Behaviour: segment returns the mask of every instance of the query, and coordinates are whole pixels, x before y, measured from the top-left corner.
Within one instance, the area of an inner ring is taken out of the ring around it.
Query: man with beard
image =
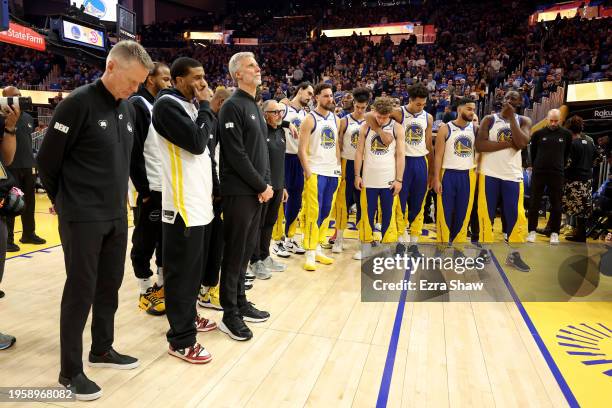
[[[354,110],[354,96],[352,92],[348,92],[343,95],[343,96],[341,100],[341,107],[342,109],[338,116],[340,117],[338,118],[343,118],[355,111]]]
[[[534,132],[531,138],[530,149],[533,172],[532,179],[532,189],[530,199],[530,208],[528,216],[528,242],[535,242],[538,219],[542,196],[545,188],[551,205],[549,226],[551,227],[550,244],[555,245],[559,243],[559,233],[561,221],[561,213],[564,179],[564,169],[570,153],[572,142],[572,136],[570,132],[560,126],[560,110],[553,109],[548,112],[547,119],[547,126]]]
[[[221,193],[223,200],[224,240],[225,244],[221,269],[220,294],[221,305],[224,313],[219,329],[235,340],[244,341],[252,339],[253,333],[244,322],[265,322],[271,315],[267,312],[258,310],[247,300],[245,292],[245,276],[248,262],[255,248],[261,218],[262,204],[270,200],[273,196],[270,165],[266,136],[268,131],[264,117],[256,102],[257,87],[261,84],[261,70],[252,52],[238,52],[231,57],[229,63],[229,71],[238,88],[230,98],[225,101],[220,110],[218,123],[221,159]]]
[[[333,259],[324,254],[320,245],[325,242],[326,235],[339,181],[341,175],[340,154],[340,145],[338,141],[339,120],[334,113],[335,105],[331,85],[326,83],[318,83],[314,89],[314,95],[318,106],[305,118],[300,127],[299,136],[299,147],[298,154],[305,176],[303,211],[301,226],[304,232],[304,247],[306,251],[305,270],[312,271],[316,270],[315,261],[327,265],[333,263]]]
[[[162,191],[160,154],[154,129],[151,122],[152,111],[156,96],[161,90],[171,87],[171,79],[169,67],[162,63],[155,63],[154,68],[136,93],[130,97],[129,101],[133,104],[136,113],[134,143],[132,150],[130,169],[130,183],[138,193],[134,214],[135,227],[132,236],[132,249],[130,254],[134,272],[138,280],[140,290],[139,307],[152,315],[163,315],[165,311],[161,246],[162,244],[161,201]],[[154,285],[151,281],[153,273],[150,269],[150,260],[154,252],[156,253],[157,281]]]
[[[478,184],[479,196],[478,209],[480,224],[480,243],[487,243],[494,242],[493,229],[493,223],[499,201],[501,201],[502,216],[506,225],[505,230],[507,234],[509,244],[525,242],[526,220],[523,203],[524,192],[521,150],[527,147],[530,137],[531,119],[516,113],[521,107],[522,99],[517,91],[507,91],[502,102],[501,112],[484,117],[479,128],[476,140],[476,150],[482,153]],[[510,250],[505,263],[525,272],[529,271],[530,267],[522,260],[518,251]]]
[[[286,148],[285,161],[285,188],[288,194],[288,198],[283,210],[279,215],[273,230],[273,238],[276,242],[272,249],[273,253],[280,257],[286,258],[292,254],[304,254],[305,250],[294,238],[297,225],[298,215],[302,206],[302,194],[304,185],[303,170],[298,157],[298,139],[292,135],[289,129],[285,129]],[[282,119],[291,123],[298,129],[307,114],[305,109],[309,104],[313,96],[313,86],[308,82],[304,82],[298,85],[296,93],[292,100],[284,99],[279,103],[280,109],[284,111]],[[285,223],[283,231],[283,220]]]
[[[476,107],[475,102],[470,98],[463,98],[458,101],[457,112],[457,119],[441,126],[438,131],[435,145],[433,187],[437,195],[438,204],[436,217],[438,242],[446,244],[467,242],[467,229],[473,203],[476,180],[474,169],[476,165],[474,157],[475,127],[472,121]]]
[[[341,151],[341,158],[342,176],[335,205],[334,214],[336,233],[335,241],[332,250],[333,253],[341,253],[343,250],[343,235],[348,223],[348,211],[354,203],[359,209],[359,192],[355,189],[354,178],[356,173],[354,167],[355,155],[358,143],[360,127],[364,123],[365,115],[372,94],[368,88],[355,88],[351,94],[354,98],[354,111],[341,119],[339,131],[339,143]],[[359,219],[355,221],[358,223]]]
[[[212,195],[213,191],[211,151],[207,147],[213,124],[213,115],[209,105],[211,95],[204,77],[204,69],[199,61],[182,56],[173,62],[170,73],[175,87],[161,90],[153,108],[152,122],[156,133],[161,162],[162,190],[162,244],[166,310],[170,328],[166,335],[169,345],[169,354],[193,364],[202,364],[210,362],[213,356],[197,342],[196,333],[216,329],[216,323],[197,315],[196,304],[203,267],[203,252],[205,244],[205,228],[213,219]]]

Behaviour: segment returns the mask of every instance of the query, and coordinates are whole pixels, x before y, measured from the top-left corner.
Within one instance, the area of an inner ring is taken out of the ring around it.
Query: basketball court
[[[116,349],[140,358],[141,368],[124,371],[86,367],[85,372],[105,387],[103,397],[96,402],[6,403],[2,406],[131,406],[300,407],[382,407],[507,406],[560,407],[564,406],[611,407],[612,345],[612,276],[587,276],[578,287],[575,298],[557,302],[548,301],[559,297],[553,291],[526,290],[530,283],[547,281],[546,273],[527,279],[505,269],[502,255],[492,248],[493,262],[488,267],[507,288],[507,301],[408,301],[405,289],[391,302],[362,302],[361,263],[350,258],[359,241],[348,239],[348,250],[337,256],[335,264],[310,273],[301,269],[301,259],[294,255],[288,261],[289,268],[266,281],[257,280],[249,295],[250,300],[269,311],[272,317],[265,323],[250,324],[255,337],[249,342],[235,342],[219,331],[198,334],[198,340],[213,354],[213,362],[204,366],[190,365],[168,355],[165,335],[168,325],[166,317],[153,317],[138,308],[138,289],[128,257],[116,320]],[[3,387],[57,387],[59,356],[59,316],[61,295],[65,277],[63,257],[54,216],[46,213],[48,202],[43,195],[37,195],[37,232],[49,241],[45,248],[23,245],[21,252],[8,257],[3,288],[8,295],[0,303],[2,329],[17,336],[16,346],[0,354]],[[533,270],[555,272],[554,263],[547,270],[543,240],[523,256],[534,261]],[[199,308],[201,315],[220,321],[222,313]],[[85,330],[84,348],[87,352],[91,335]]]

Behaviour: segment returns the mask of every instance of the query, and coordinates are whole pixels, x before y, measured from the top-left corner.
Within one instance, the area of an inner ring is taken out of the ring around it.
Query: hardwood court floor
[[[289,269],[267,281],[257,280],[248,296],[258,307],[271,311],[272,317],[268,322],[250,325],[254,333],[253,340],[242,343],[233,341],[218,330],[197,336],[213,355],[213,362],[203,366],[193,366],[168,355],[165,337],[166,317],[152,317],[137,308],[137,285],[128,259],[116,321],[116,350],[140,357],[142,367],[131,371],[85,368],[86,374],[103,388],[104,396],[93,403],[52,403],[69,407],[143,407],[148,406],[181,407],[372,407],[376,405],[398,306],[397,302],[381,303],[361,303],[359,263],[350,259],[358,241],[348,240],[349,250],[336,258],[336,263],[311,273],[301,270],[301,258],[294,256],[288,261]],[[567,403],[514,303],[406,303],[389,387],[388,407],[563,407]],[[2,288],[8,293],[0,302],[0,330],[15,335],[18,340],[13,348],[0,352],[0,386],[56,386],[59,367],[59,307],[64,279],[63,255],[60,247],[8,260]],[[200,309],[202,315],[219,321],[222,314]],[[90,335],[87,325],[84,337],[85,356],[89,349]],[[1,406],[39,406],[48,404],[28,402]]]

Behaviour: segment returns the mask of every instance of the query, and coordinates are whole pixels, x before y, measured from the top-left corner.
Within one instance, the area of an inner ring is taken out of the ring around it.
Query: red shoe
[[[197,342],[192,346],[187,348],[181,349],[174,349],[170,345],[168,352],[169,354],[179,358],[193,364],[206,364],[212,360],[212,355],[202,346]]]
[[[217,324],[215,322],[197,315],[195,323],[196,323],[196,327],[198,332],[206,332],[211,331],[217,328]]]

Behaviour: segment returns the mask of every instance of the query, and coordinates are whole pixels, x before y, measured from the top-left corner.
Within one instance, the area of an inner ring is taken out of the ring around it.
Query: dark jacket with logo
[[[134,127],[134,107],[125,100],[117,101],[99,79],[94,83],[82,86],[75,90],[57,106],[40,149],[37,159],[41,180],[60,217],[66,221],[103,221],[123,218],[127,216],[127,192]]]
[[[267,189],[267,184],[271,184],[269,155],[266,141],[267,127],[265,120],[253,96],[238,88],[233,95],[224,102],[220,110],[218,125],[221,150],[220,156],[221,166],[220,179],[222,195],[255,195],[263,192]]]

